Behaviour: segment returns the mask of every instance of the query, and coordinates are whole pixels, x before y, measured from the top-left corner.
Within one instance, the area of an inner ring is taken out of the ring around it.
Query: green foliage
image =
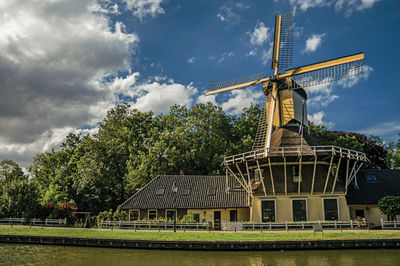
[[[0,216],[13,217],[22,217],[29,218],[33,216],[38,204],[38,193],[35,184],[29,181],[27,176],[24,175],[22,169],[14,162],[10,160],[4,160],[0,162]]]
[[[378,201],[378,207],[382,214],[389,215],[392,217],[396,217],[398,215],[400,215],[400,196],[385,196]]]
[[[182,217],[181,222],[184,223],[194,223],[197,221],[194,218],[194,217],[193,213],[188,213]]]
[[[394,143],[389,143],[388,146],[387,162],[390,167],[396,169],[400,169],[400,137],[396,144]]]
[[[363,166],[366,168],[372,168],[387,169],[391,165],[388,165],[387,160],[388,147],[380,138],[376,136],[372,136],[368,137],[364,135],[357,133],[337,131],[329,131],[326,127],[322,125],[317,125],[310,122],[309,129],[309,133],[315,140],[319,145],[332,145],[363,152],[365,153],[370,161]]]

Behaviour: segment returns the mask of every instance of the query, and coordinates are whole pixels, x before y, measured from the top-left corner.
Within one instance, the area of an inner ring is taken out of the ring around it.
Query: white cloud
[[[326,6],[332,5],[330,0],[289,0],[290,4],[295,7],[299,7],[302,11],[305,11],[309,9],[310,8]]]
[[[149,83],[141,84],[133,86],[132,89],[128,95],[136,99],[132,105],[132,107],[137,109],[141,111],[152,111],[156,113],[167,112],[171,106],[175,104],[184,105],[188,105],[192,104],[193,98],[197,92],[197,88],[194,87],[192,83],[185,85],[187,86],[177,83],[172,80],[167,81],[161,82],[156,81]]]
[[[336,11],[344,13],[345,16],[349,16],[355,11],[361,11],[372,7],[376,3],[381,0],[288,0],[293,9],[297,10],[298,7],[301,11],[306,11],[311,8],[326,7],[334,6]]]
[[[272,60],[272,54],[273,44],[272,41],[269,45],[269,49],[268,50],[264,50],[263,49],[261,58],[262,60],[262,64],[265,65],[269,62],[268,61]]]
[[[242,112],[244,107],[248,107],[253,103],[258,103],[262,98],[263,100],[264,95],[261,90],[258,89],[260,88],[249,88],[247,89],[233,90],[230,95],[228,101],[222,103],[221,106],[223,110],[229,113],[234,114],[238,114]]]
[[[208,102],[210,102],[214,104],[214,105],[218,105],[216,101],[216,95],[208,95],[208,96],[203,94],[201,95],[197,98],[197,103],[201,103],[206,104]]]
[[[164,0],[124,0],[122,1],[126,3],[126,8],[127,10],[131,10],[133,15],[137,17],[142,21],[147,16],[155,17],[160,14],[165,14],[165,13],[164,9],[160,6],[163,1]]]
[[[373,68],[367,65],[363,66],[363,72],[360,74],[353,76],[348,77],[344,79],[338,81],[338,84],[343,87],[345,88],[349,88],[355,85],[359,82],[363,80],[367,80],[370,74],[373,70]]]
[[[2,127],[0,134],[0,160],[8,157],[24,163],[32,159],[32,155],[58,142],[64,130],[89,125],[93,125],[102,120],[108,109],[114,105],[118,92],[125,85],[121,83],[118,88],[109,86],[108,81],[120,71],[128,71],[130,67],[130,53],[140,40],[135,33],[126,33],[124,24],[120,22],[112,24],[107,14],[114,12],[113,5],[108,5],[109,1],[82,0],[78,1],[61,0],[57,1],[43,0],[41,1],[3,1],[0,5],[0,25],[0,93],[0,123]]]
[[[376,3],[380,1],[381,0],[338,0],[335,5],[335,7],[336,11],[340,12],[344,11],[345,16],[349,16],[355,11],[361,11],[370,8]]]
[[[221,22],[229,27],[231,27],[240,23],[241,19],[241,17],[240,12],[245,9],[247,9],[250,7],[244,2],[246,1],[240,1],[235,4],[231,2],[223,4],[218,10],[218,12],[216,16]]]
[[[322,84],[306,87],[305,89],[309,95],[308,101],[307,101],[309,106],[318,108],[325,107],[329,104],[335,100],[339,98],[339,96],[335,94],[333,94],[333,85],[330,83],[324,83],[326,84]]]
[[[246,33],[249,35],[250,39],[250,43],[253,45],[257,45],[261,46],[262,45],[266,42],[270,40],[270,34],[271,36],[270,29],[270,28],[265,26],[263,22],[257,22],[257,23],[253,31]]]
[[[255,56],[257,53],[256,49],[253,49],[246,54],[245,53],[246,58],[248,56]]]
[[[320,111],[313,114],[309,115],[308,116],[308,120],[317,125],[324,125],[329,129],[333,128],[334,127],[334,123],[332,122],[328,122],[323,120],[325,113],[322,111]]]
[[[234,52],[230,51],[232,52],[225,52],[220,56],[219,57],[215,56],[210,56],[209,59],[211,60],[215,60],[217,64],[221,63],[228,58],[233,56],[234,54]]]
[[[321,45],[322,41],[326,34],[314,34],[306,40],[306,46],[303,52],[313,52],[317,50]]]
[[[388,121],[390,122],[385,122],[373,125],[363,129],[357,131],[368,136],[369,135],[373,135],[378,136],[389,139],[389,140],[393,141],[397,141],[399,137],[400,131],[400,121]]]
[[[195,61],[195,57],[192,57],[188,59],[187,62],[190,63],[194,63]]]

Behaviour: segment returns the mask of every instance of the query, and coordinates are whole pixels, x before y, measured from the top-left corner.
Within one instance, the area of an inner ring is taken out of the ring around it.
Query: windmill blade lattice
[[[260,73],[259,73],[251,75],[244,77],[234,79],[230,80],[215,81],[211,81],[209,82],[208,91],[211,91],[223,88],[229,87],[246,83],[260,80],[261,79],[265,78],[266,74],[262,72]]]
[[[289,88],[309,87],[312,86],[328,83],[346,78],[360,74],[363,70],[363,60],[360,60],[352,62],[338,65],[318,70],[298,75],[292,75],[288,81],[287,79],[287,84]]]
[[[279,59],[278,65],[279,69],[280,69],[288,67],[292,65],[293,51],[293,43],[294,23],[294,19],[293,12],[289,12],[291,13],[284,14],[282,15],[281,26],[280,36]]]

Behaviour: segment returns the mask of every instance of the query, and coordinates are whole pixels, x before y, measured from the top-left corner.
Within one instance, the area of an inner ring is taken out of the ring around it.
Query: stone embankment
[[[247,250],[251,251],[264,250],[303,250],[326,249],[380,249],[384,248],[389,249],[400,248],[400,239],[368,239],[346,240],[310,240],[276,241],[207,241],[155,240],[110,239],[88,238],[64,237],[38,236],[18,235],[0,235],[0,243],[56,245],[91,247],[122,248],[145,249],[191,250]]]

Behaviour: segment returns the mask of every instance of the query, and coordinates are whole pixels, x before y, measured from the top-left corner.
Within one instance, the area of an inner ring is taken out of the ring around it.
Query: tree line
[[[233,116],[226,113],[219,107],[212,104],[198,104],[190,108],[176,105],[170,108],[169,113],[156,115],[151,112],[139,112],[126,103],[110,109],[105,118],[99,125],[97,133],[85,136],[69,133],[58,148],[47,152],[37,154],[28,170],[29,174],[25,174],[17,163],[9,160],[0,161],[0,216],[13,217],[45,217],[58,218],[65,214],[66,210],[90,211],[95,214],[106,210],[115,209],[123,202],[157,175],[166,174],[177,174],[182,170],[186,174],[208,175],[223,171],[223,157],[251,150],[258,124],[261,107],[256,104],[244,109],[240,116]],[[321,145],[335,145],[365,152],[370,160],[368,168],[395,168],[400,166],[400,141],[396,144],[388,144],[373,136],[368,137],[361,134],[327,130],[324,126],[311,124],[308,129],[311,136]]]

